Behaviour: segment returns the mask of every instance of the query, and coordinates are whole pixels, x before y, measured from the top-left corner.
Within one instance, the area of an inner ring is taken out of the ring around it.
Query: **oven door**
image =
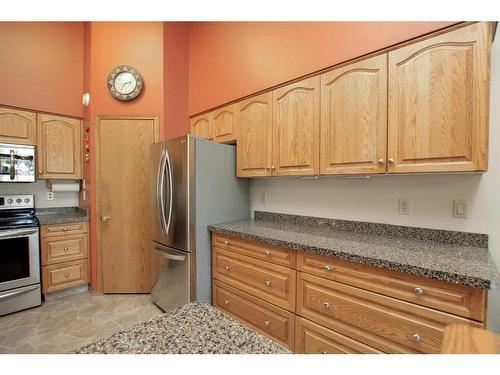
[[[35,284],[40,282],[40,268],[39,239],[38,228],[22,228],[16,229],[0,230],[0,292],[11,289],[29,285]]]
[[[35,147],[30,145],[0,144],[0,182],[35,182]]]

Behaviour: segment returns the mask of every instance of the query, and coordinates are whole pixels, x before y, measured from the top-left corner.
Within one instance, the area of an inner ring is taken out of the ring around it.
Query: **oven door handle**
[[[38,230],[36,229],[16,229],[14,230],[10,230],[0,231],[0,239],[10,239],[23,237],[28,236],[34,234],[36,234]]]
[[[36,289],[39,288],[39,285],[34,285],[20,289],[7,293],[4,294],[0,294],[0,301],[6,299],[23,294],[27,293]]]

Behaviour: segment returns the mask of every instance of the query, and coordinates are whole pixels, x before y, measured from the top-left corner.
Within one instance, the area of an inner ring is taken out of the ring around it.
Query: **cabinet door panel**
[[[214,140],[217,142],[227,142],[236,140],[237,116],[237,105],[233,104],[222,108],[218,110],[214,111],[213,115],[214,133]]]
[[[487,165],[489,79],[489,54],[491,39],[489,23],[477,23],[466,27],[398,49],[389,53],[389,109],[388,132],[388,157],[394,161],[388,165],[388,172],[432,172],[455,171],[486,171]]]
[[[272,93],[266,93],[261,95],[241,101],[238,105],[238,126],[237,149],[237,173],[238,177],[247,177],[270,176],[272,137]]]
[[[36,143],[36,114],[32,112],[0,107],[0,143],[26,144],[35,145]]]
[[[289,175],[313,175],[319,173],[319,146],[320,104],[320,77],[316,76],[278,89],[273,91],[273,165],[275,166],[274,175],[278,176]]]
[[[51,115],[39,114],[37,123],[38,147],[37,154],[39,162],[39,178],[44,179],[82,179],[82,157],[83,153],[82,134],[82,125],[81,120]]]
[[[360,62],[341,67],[321,75],[321,139],[320,166],[322,174],[379,173],[384,173],[386,169],[385,160],[386,156],[387,98],[387,55],[383,54]]]
[[[202,115],[198,116],[191,119],[191,134],[202,137],[208,140],[213,140],[213,113],[209,113]]]

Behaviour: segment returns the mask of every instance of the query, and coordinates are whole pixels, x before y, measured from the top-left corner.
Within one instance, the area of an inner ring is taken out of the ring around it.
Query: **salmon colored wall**
[[[160,120],[160,130],[162,134],[163,104],[163,22],[92,22],[86,27],[89,49],[87,57],[90,63],[88,73],[90,77],[88,82],[91,101],[84,123],[90,128],[91,136],[91,162],[85,165],[84,173],[90,180],[85,182],[90,185],[90,203],[91,207],[90,220],[91,233],[90,237],[91,271],[91,286],[96,286],[96,224],[97,220],[96,211],[96,187],[94,183],[96,174],[95,156],[95,138],[96,120],[98,115],[157,115]],[[118,101],[109,94],[107,86],[107,77],[112,68],[121,64],[125,64],[133,66],[139,70],[144,80],[144,87],[142,93],[135,100],[128,102]]]
[[[61,114],[82,117],[83,113],[82,99],[83,81],[84,28],[83,22],[0,22],[0,104],[8,105]]]
[[[189,99],[189,114],[192,115],[225,103],[336,64],[453,24],[455,22],[196,22],[191,25],[190,36]]]
[[[189,133],[188,96],[189,66],[189,23],[183,22],[164,22],[164,74],[163,78],[164,82],[164,124],[165,138],[171,138],[183,135]]]

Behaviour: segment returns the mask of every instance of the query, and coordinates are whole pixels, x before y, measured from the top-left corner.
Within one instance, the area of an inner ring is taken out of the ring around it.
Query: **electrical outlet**
[[[402,215],[410,215],[410,212],[409,199],[405,198],[399,198],[399,214]]]
[[[460,218],[467,218],[467,205],[465,200],[453,200],[453,217]]]
[[[260,195],[260,198],[261,204],[267,204],[268,200],[268,196],[266,192],[262,192]]]
[[[47,200],[51,201],[54,200],[54,193],[52,192],[47,192]]]

